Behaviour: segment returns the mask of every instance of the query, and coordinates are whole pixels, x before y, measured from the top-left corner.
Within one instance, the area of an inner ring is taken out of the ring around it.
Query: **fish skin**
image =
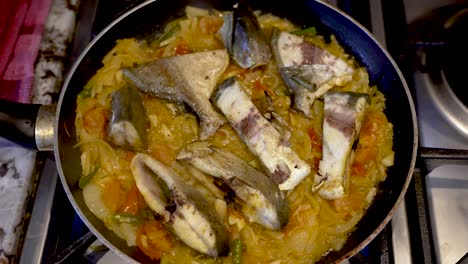
[[[179,153],[177,159],[186,161],[200,170],[214,177],[221,178],[236,194],[244,203],[243,211],[250,221],[255,222],[269,229],[275,230],[279,230],[286,225],[289,219],[289,207],[277,185],[267,176],[260,172],[232,153],[226,150],[213,146],[206,142],[195,142],[186,146]]]
[[[231,53],[232,55],[232,50],[234,26],[234,12],[232,11],[226,11],[222,13],[223,15],[223,24],[220,28],[217,33],[223,42],[225,47],[230,55]]]
[[[115,145],[126,149],[133,150],[143,149],[147,141],[145,132],[146,124],[146,115],[141,96],[135,89],[129,86],[125,86],[115,91],[111,95],[111,119],[109,123],[108,136],[111,142]]]
[[[314,177],[314,185],[313,190],[318,192],[320,196],[326,199],[336,199],[345,196],[349,185],[349,175],[350,167],[353,158],[352,149],[353,144],[358,137],[368,104],[369,96],[366,94],[347,92],[329,92],[324,96],[325,106],[323,133],[323,154],[322,159],[319,164],[319,171]]]
[[[280,190],[288,190],[292,189],[298,184],[310,173],[311,169],[309,165],[304,161],[291,149],[290,145],[267,119],[264,118],[243,89],[240,83],[233,77],[220,84],[212,99],[215,104],[223,113],[231,125],[240,137],[254,154],[258,157],[265,169],[269,177],[279,186]]]
[[[172,232],[188,246],[202,253],[215,257],[226,254],[228,249],[228,231],[209,202],[203,195],[183,181],[181,177],[172,170],[150,156],[140,153],[135,156],[132,161],[130,166],[138,189],[151,209],[161,216]]]
[[[230,11],[224,12],[223,15],[224,22],[218,33],[235,62],[242,68],[253,68],[268,64],[272,55],[267,41],[261,29],[257,19],[246,0],[240,0],[237,8],[234,9],[234,12]]]
[[[294,102],[294,107],[302,112],[308,117],[312,116],[310,109],[315,99],[321,97],[329,90],[336,86],[342,86],[352,80],[352,75],[354,71],[345,61],[337,57],[325,50],[307,42],[302,38],[293,34],[274,29],[271,44],[275,60],[282,77],[285,82],[291,89],[295,95]]]
[[[225,123],[225,119],[217,112],[213,108],[209,100],[210,97],[216,87],[217,82],[229,64],[229,55],[225,49],[186,54],[179,56],[164,58],[140,65],[122,69],[123,74],[127,81],[138,88],[142,92],[161,98],[180,103],[185,103],[191,107],[197,114],[200,119],[201,126],[200,139],[206,139],[215,133],[217,129]]]

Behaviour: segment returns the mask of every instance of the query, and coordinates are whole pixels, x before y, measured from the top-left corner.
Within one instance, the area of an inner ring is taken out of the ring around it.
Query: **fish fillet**
[[[233,77],[220,84],[218,91],[213,95],[213,100],[216,105],[224,114],[231,125],[253,153],[259,158],[272,180],[279,186],[280,190],[288,190],[292,189],[304,179],[311,171],[310,166],[297,155],[291,148],[289,143],[280,134],[268,120],[264,118],[252,102],[238,81]]]
[[[309,43],[299,36],[286,32],[281,32],[276,29],[273,31],[272,44],[272,49],[278,67],[282,77],[286,84],[291,88],[295,95],[294,107],[303,112],[306,116],[311,117],[311,112],[310,110],[314,100],[322,96],[329,90],[335,86],[340,86],[344,85],[352,79],[353,68],[346,63],[343,59],[337,57],[325,50]]]
[[[348,92],[329,92],[324,96],[325,108],[324,113],[323,136],[323,152],[322,159],[319,164],[319,170],[314,179],[314,190],[318,190],[320,196],[327,199],[336,199],[345,196],[347,191],[349,179],[349,167],[352,160],[352,147],[359,134],[367,106],[368,95],[364,94]]]
[[[127,80],[138,88],[142,92],[161,98],[180,103],[185,103],[191,107],[197,114],[200,119],[201,125],[200,139],[204,139],[210,137],[221,126],[225,123],[225,119],[213,109],[209,99],[216,87],[217,82],[229,64],[229,56],[226,50],[221,50],[217,50],[193,53],[179,56],[165,58],[161,59],[134,67],[124,68],[122,71]]]
[[[269,177],[257,170],[229,151],[213,146],[205,142],[196,142],[188,145],[179,153],[177,159],[186,161],[205,173],[221,179],[229,186],[244,203],[242,210],[249,220],[272,230],[279,230],[288,222],[289,214],[289,208],[278,187]]]

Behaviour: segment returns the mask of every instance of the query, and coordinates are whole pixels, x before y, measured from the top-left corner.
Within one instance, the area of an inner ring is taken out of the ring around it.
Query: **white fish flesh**
[[[205,139],[212,135],[221,126],[225,123],[225,119],[213,109],[209,99],[213,92],[219,79],[229,64],[229,56],[226,49],[207,51],[160,59],[152,62],[133,67],[121,69],[124,75],[130,83],[134,85],[141,91],[148,94],[175,102],[188,104],[199,116],[201,129],[200,138]]]
[[[181,177],[172,170],[146,154],[137,154],[133,159],[131,163],[131,169],[138,189],[144,198],[149,207],[163,218],[164,222],[168,225],[173,233],[186,244],[190,247],[202,253],[215,257],[219,256],[226,253],[228,241],[227,230],[213,208],[214,205],[209,203],[203,195],[183,181]]]
[[[340,86],[344,85],[352,79],[353,68],[342,59],[337,57],[325,50],[305,41],[302,37],[286,32],[281,32],[276,29],[273,32],[272,43],[271,43],[274,56],[281,75],[286,84],[291,88],[295,95],[294,102],[294,107],[303,112],[306,116],[311,117],[311,112],[310,110],[314,100],[322,96],[329,90],[335,86]]]
[[[284,199],[277,185],[267,176],[257,170],[229,151],[213,146],[206,142],[196,142],[188,145],[179,153],[177,159],[186,161],[205,173],[221,179],[227,184],[244,203],[242,209],[243,212],[251,222],[255,222],[269,229],[278,230],[287,224],[289,216],[289,209],[287,201]]]
[[[213,96],[213,100],[216,106],[222,111],[229,122],[249,148],[259,159],[265,168],[271,179],[279,186],[280,190],[288,190],[292,189],[304,179],[311,171],[310,166],[304,161],[292,150],[288,141],[284,139],[281,135],[269,121],[262,116],[242,87],[240,83],[233,77],[220,84],[218,90]]]
[[[319,170],[314,179],[314,190],[318,190],[320,196],[327,199],[335,199],[340,198],[346,195],[349,179],[349,167],[352,160],[352,147],[359,134],[368,104],[368,95],[364,94],[348,92],[328,92],[324,97],[324,107],[323,140],[323,152],[322,159],[319,164]]]

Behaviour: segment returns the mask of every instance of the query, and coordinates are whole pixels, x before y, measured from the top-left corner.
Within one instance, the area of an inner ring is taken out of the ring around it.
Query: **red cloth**
[[[26,103],[30,103],[32,98],[33,91],[34,71],[34,65],[39,49],[42,34],[52,0],[0,0],[0,98]]]

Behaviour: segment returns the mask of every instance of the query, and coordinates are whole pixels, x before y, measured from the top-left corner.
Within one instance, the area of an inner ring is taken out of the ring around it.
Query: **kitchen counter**
[[[36,158],[36,152],[21,148],[4,139],[0,139],[0,253],[0,263],[4,262],[8,263],[8,259],[15,255],[18,245],[19,238],[24,226],[24,219],[28,198],[32,190],[33,177]]]
[[[40,172],[36,168],[36,151],[24,149],[5,139],[0,138],[0,263],[17,262],[20,254],[21,246],[21,239],[27,227],[29,213],[28,203],[32,198],[36,184],[37,176]],[[47,19],[42,36],[34,70],[34,82],[32,94],[32,103],[49,104],[54,103],[57,98],[62,82],[65,68],[68,62],[68,56],[67,51],[73,37],[79,0],[52,0]]]

